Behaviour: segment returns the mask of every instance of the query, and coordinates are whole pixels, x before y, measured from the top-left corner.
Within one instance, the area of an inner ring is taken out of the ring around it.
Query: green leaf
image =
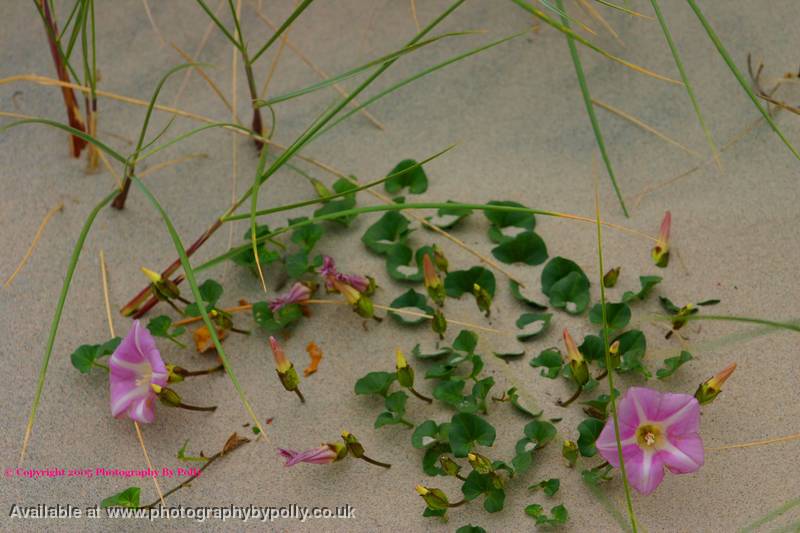
[[[428,222],[441,229],[450,229],[454,227],[462,220],[466,217],[472,214],[472,210],[468,208],[458,207],[444,207],[437,210],[436,216],[425,217]],[[448,199],[448,203],[456,203],[449,201]]]
[[[620,330],[626,327],[630,321],[631,317],[631,311],[629,306],[625,303],[605,303],[607,324],[610,330]],[[598,303],[593,306],[589,314],[590,323],[601,325],[603,322],[602,305]]]
[[[680,311],[680,307],[676,306],[671,300],[663,296],[659,296],[659,302],[665,311],[670,314],[676,314]]]
[[[318,255],[311,261],[309,261],[308,251],[301,250],[293,254],[287,254],[285,257],[285,264],[287,273],[291,279],[299,279],[306,274],[315,272],[322,264],[322,256]]]
[[[605,346],[602,337],[595,335],[587,335],[583,340],[582,344],[579,346],[579,350],[588,361],[603,361],[605,356]]]
[[[492,272],[483,267],[475,266],[468,270],[452,271],[447,274],[444,284],[447,295],[453,298],[459,298],[465,293],[472,294],[474,284],[478,284],[490,294],[494,298],[496,284],[495,277]]]
[[[122,340],[119,336],[114,338],[100,345],[80,345],[71,355],[71,359],[72,365],[82,373],[89,373],[95,364],[96,360],[102,357],[112,355]]]
[[[656,375],[658,379],[664,379],[674,374],[677,369],[685,363],[693,359],[691,353],[687,351],[681,351],[680,355],[678,356],[667,358],[664,361],[665,368],[657,369]]]
[[[418,449],[422,449],[439,442],[439,425],[432,420],[427,420],[417,426],[411,437],[412,446]]]
[[[517,474],[521,474],[527,471],[533,464],[533,451],[536,449],[537,443],[526,437],[518,440],[515,446],[516,455],[512,460],[512,466]]]
[[[595,443],[606,422],[594,418],[590,418],[581,422],[578,427],[579,437],[577,442],[581,455],[585,457],[593,457],[597,452]]]
[[[102,500],[100,505],[102,508],[115,507],[134,508],[134,509],[139,507],[140,497],[140,487],[130,487],[125,490]]]
[[[274,313],[270,310],[268,302],[256,302],[252,307],[252,314],[255,322],[268,333],[273,334],[284,330],[295,324],[303,317],[302,310],[299,304],[289,304],[284,306]]]
[[[385,399],[385,406],[387,410],[400,416],[404,415],[406,410],[406,403],[409,396],[403,391],[398,391],[388,395]]]
[[[624,333],[615,339],[620,341],[619,352],[621,359],[621,364],[618,370],[622,373],[627,372],[637,372],[643,375],[647,380],[650,376],[650,372],[643,366],[642,361],[646,352],[646,339],[644,334],[638,330],[632,330]]]
[[[354,388],[355,394],[364,395],[376,394],[386,397],[389,388],[396,378],[396,373],[382,372],[372,372],[359,379],[356,383]]]
[[[547,259],[548,255],[546,245],[539,235],[531,231],[526,231],[506,240],[492,250],[492,255],[500,261],[507,264],[518,263],[523,263],[529,265],[537,265],[542,263]]]
[[[534,491],[539,489],[543,489],[544,494],[549,497],[554,496],[558,491],[560,487],[560,480],[556,478],[551,478],[529,486],[528,489]]]
[[[504,490],[495,486],[495,479],[493,474],[481,474],[473,470],[467,477],[462,486],[462,492],[466,500],[473,500],[485,494],[484,507],[487,512],[493,513],[501,510],[504,506],[505,494]]]
[[[393,195],[399,193],[403,188],[408,187],[411,194],[422,194],[426,192],[428,187],[428,182],[426,174],[422,167],[418,165],[416,161],[411,159],[400,161],[387,175],[399,174],[391,177],[383,183],[387,192]]]
[[[520,316],[516,322],[516,326],[521,331],[516,334],[516,338],[521,341],[528,341],[540,335],[548,329],[552,317],[552,313],[525,313]]]
[[[556,526],[562,525],[566,523],[568,519],[568,513],[563,504],[553,507],[550,512],[551,516],[548,516],[544,511],[542,506],[538,504],[530,504],[525,509],[525,513],[534,518],[537,525]]]
[[[469,524],[468,525],[462,526],[456,530],[456,533],[486,533],[485,529],[479,526],[476,526]]]
[[[452,354],[453,350],[451,348],[447,347],[438,348],[433,351],[429,353],[422,353],[419,343],[413,347],[411,354],[418,359],[427,360],[436,360],[440,359],[445,356]]]
[[[513,238],[520,233],[524,231],[532,231],[535,227],[535,214],[522,212],[501,211],[485,210],[484,214],[491,224],[489,231],[489,236],[492,241],[499,244]],[[491,201],[486,204],[493,205],[525,208],[525,206],[519,203],[511,201]]]
[[[422,464],[423,471],[430,476],[442,475],[443,473],[439,465],[439,457],[443,454],[450,453],[451,450],[449,445],[444,443],[438,443],[427,448],[423,457]]]
[[[166,315],[161,315],[148,320],[147,328],[153,336],[162,337],[169,337],[168,331],[172,323],[172,319]]]
[[[430,315],[433,314],[433,309],[427,304],[427,300],[425,296],[410,289],[391,302],[389,306],[395,309],[400,309],[414,311]],[[405,325],[414,325],[419,324],[428,320],[427,318],[401,314],[390,311],[388,314],[399,323]],[[419,344],[414,348],[418,350]],[[418,357],[421,355],[414,354]]]
[[[400,416],[395,413],[386,411],[379,414],[375,421],[374,426],[375,430],[384,426],[400,424],[402,423]]]
[[[638,292],[626,291],[622,297],[622,302],[627,303],[635,299],[644,300],[650,293],[652,291],[653,287],[662,281],[661,276],[641,276],[639,277],[641,288]]]
[[[313,212],[314,217],[328,215],[352,209],[356,206],[356,194],[352,193],[335,200],[329,200],[321,207]],[[358,188],[358,186],[345,178],[341,178],[334,183],[333,188],[336,193],[343,193]],[[331,220],[346,227],[350,225],[357,215],[350,215],[343,217],[338,217]]]
[[[209,310],[216,306],[216,304],[223,293],[223,288],[218,282],[212,279],[208,279],[198,287],[202,300],[206,305],[206,309]],[[186,306],[185,310],[185,314],[189,316],[200,316],[201,314],[197,301]]]
[[[602,394],[595,399],[586,401],[581,403],[590,407],[584,410],[589,415],[604,421],[607,417],[608,406],[610,402],[610,395]],[[619,398],[619,392],[615,387],[614,392],[614,398]]]
[[[547,306],[539,303],[529,298],[522,294],[521,288],[517,282],[513,280],[509,280],[510,282],[510,290],[515,299],[519,301],[524,303],[533,309],[541,311],[547,309]]]
[[[516,387],[511,387],[505,394],[512,405],[515,408],[522,413],[534,418],[540,417],[543,411],[539,411],[538,413],[535,413],[527,407],[522,404],[518,391]]]
[[[464,352],[469,354],[473,354],[477,346],[478,338],[477,334],[469,330],[461,330],[459,334],[453,342],[453,349],[459,351]]]
[[[418,249],[415,254],[412,254],[411,249],[404,244],[397,244],[388,251],[386,255],[386,266],[388,274],[394,279],[400,281],[421,282],[423,279],[423,258],[425,254],[433,254],[433,248],[429,246],[424,246]]]
[[[542,271],[542,292],[550,298],[550,304],[555,307],[564,309],[571,314],[581,314],[589,304],[589,279],[576,263],[562,257],[555,257],[549,261]]]
[[[182,461],[187,462],[209,462],[209,457],[186,455],[186,449],[188,445],[189,439],[186,439],[182,446],[177,453],[177,458]]]
[[[487,446],[492,446],[496,437],[496,433],[495,428],[481,417],[470,413],[458,413],[452,417],[449,433],[449,442],[453,452],[456,457],[466,457],[476,444]]]
[[[536,357],[529,362],[530,366],[536,368],[543,367],[539,374],[542,376],[551,379],[557,378],[561,370],[564,363],[562,354],[560,352],[557,348],[550,348],[543,351]]]
[[[324,233],[324,228],[319,224],[312,224],[314,223],[301,226],[294,230],[291,235],[291,241],[294,243],[299,245],[304,251],[308,252],[312,250]],[[307,220],[307,217],[299,217],[301,218],[289,219],[289,225],[301,222]]]
[[[379,254],[388,254],[396,244],[405,244],[405,243],[410,232],[408,219],[400,213],[396,211],[387,211],[380,219],[367,229],[361,239],[364,244],[372,251]]]
[[[524,429],[524,434],[532,441],[536,443],[535,449],[540,449],[547,445],[551,441],[555,438],[557,431],[554,425],[544,420],[534,420],[526,425]]]
[[[455,406],[463,401],[464,397],[463,391],[465,386],[465,381],[461,379],[441,381],[435,388],[433,392],[433,397],[449,405]]]

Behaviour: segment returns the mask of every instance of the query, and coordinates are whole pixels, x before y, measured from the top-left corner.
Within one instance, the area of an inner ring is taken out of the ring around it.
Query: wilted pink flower
[[[150,332],[140,324],[137,320],[109,359],[111,401],[110,401],[112,416],[117,417],[126,416],[138,422],[150,423],[155,419],[154,404],[157,397],[151,385],[166,386],[168,378],[168,372]]]
[[[640,387],[630,387],[618,405],[620,439],[628,481],[639,492],[646,495],[652,493],[663,480],[665,467],[675,474],[691,473],[699,469],[704,463],[704,450],[702,440],[698,433],[700,418],[699,402],[692,396],[687,394],[667,393],[663,394],[651,389]],[[612,466],[619,467],[619,458],[615,437],[613,420],[610,416],[595,444],[599,452]]]
[[[269,307],[272,312],[275,312],[287,305],[297,303],[302,303],[310,298],[311,294],[309,287],[302,283],[296,281],[289,291],[284,294],[277,297],[269,303]]]
[[[656,265],[663,268],[668,265],[670,254],[670,243],[671,215],[670,211],[666,211],[661,224],[658,240],[651,252],[652,259]]]
[[[319,447],[303,451],[298,451],[279,448],[278,450],[281,456],[285,458],[286,462],[284,466],[289,467],[302,462],[314,464],[328,464],[334,462],[337,458],[339,454],[338,450],[331,445],[324,444]]]
[[[359,292],[364,292],[369,286],[369,282],[365,277],[357,275],[339,273],[336,268],[335,263],[332,257],[325,255],[323,258],[323,264],[319,272],[321,276],[325,279],[325,285],[328,290],[335,290],[333,281],[338,281],[351,286]]]

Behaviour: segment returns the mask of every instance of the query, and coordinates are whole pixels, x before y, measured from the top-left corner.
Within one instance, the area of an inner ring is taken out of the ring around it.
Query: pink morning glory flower
[[[141,423],[151,423],[155,418],[154,405],[157,396],[151,385],[166,386],[168,379],[168,372],[150,332],[137,320],[109,359],[110,379],[110,402],[112,415],[119,418],[125,416]]]
[[[665,467],[675,474],[684,474],[696,471],[704,464],[704,450],[702,440],[699,434],[700,411],[698,402],[692,395],[673,393],[663,393],[643,387],[630,387],[618,404],[619,429],[623,455],[628,481],[639,492],[646,495],[652,493],[663,480]],[[599,452],[613,467],[619,467],[619,456],[616,444],[613,419],[609,417],[595,444]]]
[[[324,444],[316,448],[303,451],[298,451],[280,448],[278,450],[280,455],[286,459],[285,467],[289,467],[302,462],[313,464],[328,464],[337,460],[340,450],[335,448],[342,446],[337,444],[333,445]]]
[[[323,258],[323,264],[319,272],[321,276],[325,279],[326,288],[330,291],[335,290],[334,281],[338,281],[351,286],[359,292],[364,292],[369,286],[369,280],[362,276],[349,274],[340,273],[336,268],[335,263],[332,257],[325,255]]]
[[[275,312],[287,305],[297,303],[302,303],[310,298],[311,294],[310,288],[306,285],[296,281],[289,291],[284,294],[277,297],[269,303],[269,307],[272,312]]]

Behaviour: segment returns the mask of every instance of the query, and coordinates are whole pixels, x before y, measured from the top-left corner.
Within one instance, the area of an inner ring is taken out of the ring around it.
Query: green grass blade
[[[256,53],[250,60],[251,65],[275,42],[294,21],[314,0],[303,0],[300,5],[298,5],[292,13],[274,33],[271,37]]]
[[[595,111],[588,85],[578,52],[573,38],[568,34],[566,37],[587,113],[589,117],[596,141],[613,187],[624,214],[629,218],[629,214],[617,182],[615,174],[609,157],[606,149],[604,140]],[[569,24],[568,19],[562,16],[562,22],[565,27],[569,28]],[[563,0],[557,0],[558,7],[563,10]]]
[[[265,100],[258,100],[257,105],[261,106],[275,104],[310,93],[330,86],[353,77],[362,72],[378,65],[397,58],[430,44],[434,43],[447,37],[469,35],[473,34],[476,32],[465,31],[463,32],[450,32],[419,42],[373,60],[337,75],[326,79],[303,88],[285,93]]]
[[[123,156],[105,144],[84,132],[71,127],[67,125],[49,119],[41,118],[32,118],[28,119],[24,119],[13,122],[4,126],[0,127],[0,133],[13,127],[25,124],[35,124],[35,123],[48,125],[65,131],[72,135],[80,138],[94,145],[101,150],[102,150],[121,163],[126,164],[128,159]]]
[[[197,2],[206,13],[210,17],[213,22],[223,33],[233,45],[235,47],[241,52],[243,47],[234,37],[206,4],[203,0],[196,0]]]
[[[104,198],[93,208],[83,226],[73,249],[59,296],[56,305],[54,316],[51,324],[47,342],[40,366],[34,398],[29,415],[19,459],[20,465],[24,460],[26,451],[40,403],[47,372],[66,299],[79,258],[88,233],[101,209],[111,202],[118,192],[115,190]]]
[[[142,161],[163,150],[185,139],[201,132],[205,130],[222,127],[222,128],[239,130],[251,134],[256,134],[248,128],[235,123],[219,122],[217,123],[212,123],[197,127],[163,143],[146,152],[141,153],[137,158],[137,161]]]
[[[524,0],[511,0],[519,6],[555,29],[571,37],[583,45],[611,60],[621,64],[635,71],[652,77],[667,82],[680,85],[680,81],[668,77],[657,73],[614,55],[589,41],[569,28],[547,16],[545,13],[529,4]]]
[[[181,240],[169,216],[155,197],[139,178],[133,175],[132,180],[159,213],[166,226],[180,259],[183,270],[196,302],[203,302],[196,279],[194,270],[191,265]],[[215,326],[211,321],[205,305],[197,305],[204,323],[208,329],[218,354],[232,383],[238,394],[241,401],[256,427],[264,433],[263,428],[257,416],[251,406],[233,370],[217,335]]]
[[[619,420],[614,392],[614,374],[615,370],[612,366],[609,347],[605,289],[603,278],[605,273],[602,243],[602,228],[600,214],[599,192],[595,186],[595,223],[597,231],[598,263],[598,278],[600,290],[600,301],[602,313],[602,334],[609,389],[610,404],[621,474],[623,482],[628,513],[633,533],[637,533],[637,521],[632,502],[631,491],[627,476],[624,460],[620,435]]]
[[[315,138],[322,135],[337,125],[381,98],[416,80],[451,64],[494,47],[515,38],[528,33],[528,29],[479,47],[453,57],[445,61],[428,68],[381,91],[337,119],[318,133]]]
[[[699,320],[726,321],[748,323],[756,325],[761,325],[780,329],[784,329],[800,333],[800,325],[785,322],[781,322],[749,317],[722,315],[714,315],[694,314],[686,317],[690,321]],[[668,319],[670,317],[664,317]]]
[[[705,121],[694,92],[685,70],[679,53],[657,0],[651,0],[652,6],[663,32],[689,97],[699,122],[718,168],[721,169],[721,165],[719,151],[711,133]]]
[[[593,0],[605,6],[622,12],[632,16],[641,18],[652,19],[651,17],[630,9],[626,7],[615,4],[606,0]]]
[[[772,510],[771,511],[755,521],[739,530],[739,533],[749,533],[755,531],[763,525],[779,517],[789,510],[799,505],[800,505],[800,497],[786,502],[777,508]],[[800,525],[800,523],[791,525]]]
[[[709,37],[741,86],[766,121],[795,157],[800,160],[800,155],[797,151],[784,135],[766,109],[761,103],[749,84],[732,59],[719,38],[697,5],[694,0],[687,0]]]

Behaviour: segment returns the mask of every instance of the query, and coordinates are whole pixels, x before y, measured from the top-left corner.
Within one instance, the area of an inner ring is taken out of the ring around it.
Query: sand
[[[563,531],[616,531],[624,525],[624,499],[620,478],[603,486],[600,500],[560,460],[558,443],[543,450],[530,472],[512,481],[504,511],[489,516],[478,501],[451,511],[449,524],[421,517],[423,506],[413,487],[420,482],[439,487],[458,500],[459,485],[451,478],[430,479],[420,470],[421,452],[410,446],[410,431],[397,426],[373,430],[381,402],[352,394],[353,382],[367,371],[392,369],[394,348],[435,341],[428,328],[404,329],[389,321],[363,329],[360,318],[329,306],[317,308],[285,344],[299,368],[306,365],[305,343],[314,340],[326,353],[318,373],[302,382],[307,405],[279,389],[262,331],[248,338],[233,335],[225,344],[241,383],[262,422],[274,417],[265,438],[241,448],[167,500],[170,505],[353,506],[356,518],[345,520],[275,520],[269,529],[296,531],[450,531],[469,523],[497,532],[534,528],[522,509],[529,503],[566,504],[571,517]],[[715,313],[788,320],[798,318],[798,162],[763,122],[722,156],[723,172],[709,165],[636,201],[635,195],[705,162],[709,150],[682,88],[638,74],[582,49],[581,54],[594,97],[649,122],[701,155],[693,156],[598,108],[598,114],[631,216],[625,220],[604,173],[600,172],[601,209],[606,220],[655,235],[664,210],[672,210],[674,255],[667,271],[651,266],[648,240],[609,229],[604,232],[606,265],[622,265],[622,277],[611,298],[638,286],[638,275],[661,274],[665,279],[655,292],[680,303],[719,297]],[[370,107],[385,131],[357,115],[302,151],[364,181],[381,177],[403,158],[422,159],[455,142],[458,147],[426,167],[431,183],[424,200],[517,200],[530,206],[592,216],[595,147],[563,35],[543,28],[420,80]],[[92,206],[114,186],[109,173],[85,174],[86,162],[69,159],[64,133],[33,124],[0,133],[1,277],[12,273],[48,209],[63,202],[23,271],[0,295],[0,350],[4,357],[0,453],[4,469],[16,466],[48,331],[73,245]],[[115,330],[123,335],[131,325],[115,311],[144,285],[139,267],[163,268],[176,254],[162,222],[140,192],[133,189],[125,211],[102,210],[87,240],[70,290],[24,467],[143,469],[146,465],[131,421],[110,418],[106,376],[78,374],[68,356],[79,344],[103,342],[109,335],[101,288],[98,253],[106,253]],[[684,330],[694,359],[656,389],[691,393],[699,383],[733,360],[740,366],[717,402],[703,410],[702,435],[708,448],[794,433],[798,414],[796,335],[728,323],[702,321]],[[730,531],[745,526],[799,493],[794,457],[800,444],[793,441],[769,446],[707,452],[706,464],[697,474],[667,477],[655,495],[633,497],[640,524],[649,531]],[[228,132],[210,129],[160,153],[139,168],[191,154],[203,155],[147,176],[147,183],[168,211],[185,243],[190,242],[252,182],[256,159],[252,142]],[[289,39],[328,72],[336,73],[398,48],[416,32],[408,2],[315,3],[294,25]],[[154,33],[140,1],[97,3],[100,88],[147,100],[162,74],[182,59]],[[150,480],[114,478],[30,480],[13,476],[0,485],[0,522],[5,530],[184,530],[198,526],[195,521],[23,520],[8,517],[12,504],[90,506],[131,485],[141,486],[143,504],[157,497]],[[142,431],[154,467],[181,468],[175,452],[188,437],[190,451],[216,452],[232,432],[249,435],[248,418],[227,377],[217,376],[176,386],[187,402],[218,404],[213,416],[159,408],[157,420]],[[702,5],[738,65],[744,69],[748,52],[765,61],[767,79],[797,69],[799,5],[791,0],[756,3],[737,0]],[[722,146],[759,116],[684,3],[662,2],[715,139]],[[594,330],[587,321],[557,311],[547,337],[525,345],[525,357],[505,364],[490,353],[516,344],[508,335],[482,334],[479,347],[498,393],[514,385],[559,422],[560,438],[576,438],[581,410],[556,408],[554,401],[570,392],[565,382],[543,380],[527,361],[554,343],[566,325],[578,339]],[[529,27],[531,20],[510,2],[470,2],[458,9],[439,30],[486,29],[486,34],[449,38],[398,62],[366,95],[466,49]],[[22,74],[55,75],[40,21],[29,2],[6,2],[0,38],[0,77]],[[636,19],[602,8],[625,47],[598,28],[597,44],[669,77],[678,75],[655,21]],[[406,289],[388,278],[381,258],[366,252],[359,238],[377,216],[370,214],[344,230],[330,226],[318,250],[335,255],[343,270],[373,273],[382,287],[375,301],[386,304]],[[305,448],[337,437],[342,428],[357,434],[371,455],[394,464],[387,472],[352,459],[330,466],[284,468],[275,447]],[[572,258],[596,281],[596,234],[589,224],[539,217],[537,227],[551,254]],[[208,20],[193,2],[149,2],[164,38],[193,53]],[[0,86],[0,110],[65,120],[59,90],[18,81]],[[101,98],[99,136],[127,154],[144,118],[143,108]],[[290,143],[336,96],[327,90],[278,106],[277,141]],[[223,305],[264,298],[255,276],[231,263],[201,274],[224,282]],[[681,350],[677,340],[664,341],[662,324],[652,321],[656,300],[635,305],[634,320],[648,335],[650,369]],[[490,419],[499,431],[492,457],[509,458],[527,420],[505,404],[491,404]],[[259,194],[262,207],[305,199],[314,193],[303,178],[286,169],[275,175]],[[176,106],[226,122],[231,114],[200,77],[194,74]],[[215,31],[199,58],[225,94],[230,95],[231,46]],[[316,75],[286,48],[269,89],[273,95],[317,82]],[[497,273],[499,294],[489,324],[508,331],[523,310],[508,294],[505,275]],[[440,243],[455,268],[471,268],[478,260],[451,243],[420,229],[410,238],[413,245]],[[192,259],[196,265],[239,241],[248,224],[240,222],[223,229]],[[491,249],[483,215],[475,214],[453,234],[486,255]],[[159,341],[165,359],[192,368],[207,366],[214,360]],[[245,1],[243,31],[254,47],[270,34]],[[469,298],[447,304],[450,317],[487,325]],[[452,411],[411,400],[408,418],[448,420]],[[525,487],[547,477],[561,478],[561,491],[551,500]],[[508,269],[538,291],[541,266],[512,265]],[[790,140],[800,139],[797,117],[785,112],[776,119]],[[417,2],[419,20],[430,21],[447,2]],[[249,122],[243,75],[237,62],[238,112]],[[269,17],[282,21],[291,9],[291,2],[264,3]],[[160,102],[172,106],[182,75],[166,84]],[[276,52],[273,48],[255,67],[262,84]],[[165,136],[170,138],[199,124],[179,118]],[[210,520],[204,528],[242,530],[242,522]],[[328,185],[334,177],[308,164],[297,163]],[[799,518],[792,510],[768,526],[781,527]],[[168,114],[155,114],[151,135],[167,124]],[[798,94],[789,85],[780,92],[789,101]],[[650,14],[649,3],[638,1],[632,6]],[[362,192],[360,204],[376,202]]]

